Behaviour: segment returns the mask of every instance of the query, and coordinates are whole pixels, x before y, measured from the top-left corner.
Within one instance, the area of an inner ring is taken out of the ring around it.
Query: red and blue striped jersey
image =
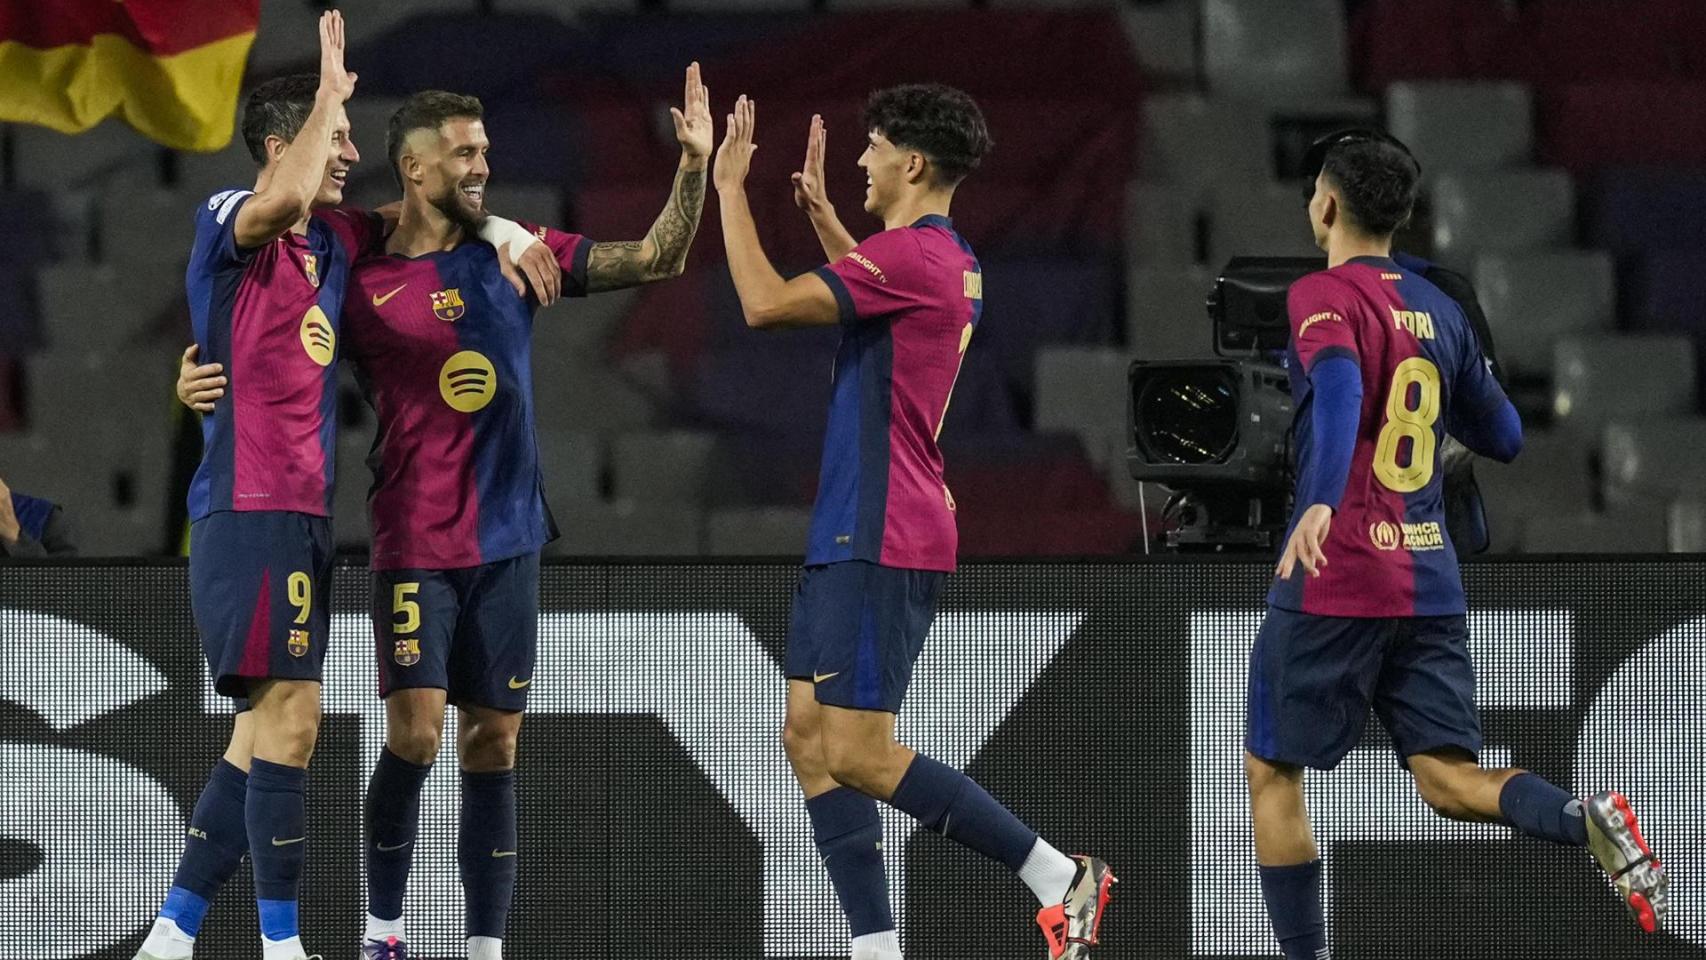
[[[485,243],[467,242],[451,251],[414,257],[380,254],[357,263],[350,284],[345,348],[376,411],[379,429],[369,461],[375,477],[369,500],[374,569],[449,569],[472,567],[537,551],[557,533],[544,499],[534,421],[531,346],[536,300],[519,298],[500,270],[495,249]],[[564,272],[564,292],[577,297],[586,293],[586,262],[591,243],[581,236],[529,226],[554,252]]]
[[[899,568],[952,571],[956,566],[957,536],[954,501],[944,481],[942,456],[937,440],[963,357],[982,312],[982,273],[977,258],[946,217],[933,215],[870,237],[838,261],[816,270],[837,299],[844,333],[834,363],[832,396],[806,561],[813,565],[857,559]]]
[[[186,290],[200,362],[223,364],[228,381],[226,396],[203,421],[204,452],[187,496],[191,521],[219,511],[278,510],[325,516],[330,514],[335,452],[335,365],[346,282],[352,262],[381,232],[377,218],[346,207],[313,214],[305,236],[290,231],[254,250],[239,249],[234,233],[238,212],[254,193],[249,189],[218,192],[196,210],[194,243],[186,273]]]
[[[1492,417],[1510,403],[1485,362],[1480,345],[1458,304],[1426,280],[1385,258],[1363,257],[1298,280],[1289,291],[1288,307],[1292,336],[1288,348],[1290,383],[1295,402],[1299,492],[1309,488],[1312,444],[1310,369],[1330,356],[1352,359],[1361,370],[1363,394],[1349,476],[1324,549],[1327,564],[1315,578],[1298,566],[1289,580],[1275,579],[1268,600],[1275,607],[1317,615],[1349,617],[1406,617],[1462,614],[1466,607],[1457,560],[1444,524],[1441,444],[1448,432],[1462,435],[1459,425]],[[1310,505],[1299,502],[1298,515]]]

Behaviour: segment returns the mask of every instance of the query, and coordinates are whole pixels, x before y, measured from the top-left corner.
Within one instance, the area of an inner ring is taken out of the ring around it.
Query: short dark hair
[[[1364,139],[1352,139],[1335,145],[1326,151],[1321,173],[1340,191],[1345,212],[1364,232],[1377,237],[1389,236],[1409,221],[1419,195],[1420,165],[1400,142],[1387,137]]]
[[[267,160],[265,143],[268,137],[275,136],[288,143],[293,141],[304,125],[313,108],[320,78],[314,74],[298,74],[280,77],[264,82],[251,91],[245,103],[241,131],[247,148],[255,162],[264,166]]]
[[[404,141],[409,133],[419,129],[436,130],[451,119],[482,119],[484,107],[478,98],[439,90],[425,90],[411,95],[389,119],[387,133],[387,155],[392,174],[400,188],[404,184],[398,165]]]
[[[879,132],[897,146],[918,150],[936,167],[940,182],[948,186],[957,184],[976,168],[993,146],[984,118],[976,102],[963,91],[941,84],[911,84],[874,91],[867,100],[864,116],[866,130]]]

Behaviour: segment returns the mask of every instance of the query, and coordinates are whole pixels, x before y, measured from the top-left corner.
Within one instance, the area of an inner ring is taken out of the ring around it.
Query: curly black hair
[[[389,119],[387,133],[387,155],[391,171],[399,187],[404,184],[398,165],[404,142],[408,134],[417,129],[437,130],[445,123],[454,119],[483,119],[483,105],[477,97],[436,90],[425,90],[411,95]]]
[[[275,78],[254,88],[246,99],[241,127],[242,136],[249,152],[257,164],[265,165],[267,159],[265,143],[269,136],[276,136],[287,143],[292,142],[305,123],[313,108],[320,78],[314,74],[298,74]]]
[[[956,185],[975,169],[993,146],[984,118],[975,101],[963,91],[941,84],[910,84],[874,91],[866,103],[864,121],[867,130],[879,132],[895,145],[916,150],[924,154],[935,168],[939,182],[947,186]]]
[[[1419,194],[1420,170],[1414,158],[1398,142],[1385,139],[1369,139],[1344,143],[1333,147],[1327,152],[1322,170],[1327,179],[1340,190],[1345,211],[1362,230],[1378,238],[1390,235],[1409,221]]]

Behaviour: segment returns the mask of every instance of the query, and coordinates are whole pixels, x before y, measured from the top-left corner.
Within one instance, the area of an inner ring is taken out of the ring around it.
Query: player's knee
[[[887,744],[871,744],[848,738],[836,738],[825,736],[822,751],[829,776],[839,784],[867,793],[881,789],[882,774],[888,753]]]
[[[1247,752],[1245,756],[1245,767],[1246,779],[1252,798],[1277,789],[1289,789],[1301,781],[1301,770],[1295,767],[1273,763],[1255,756]]]
[[[463,769],[479,772],[501,771],[514,768],[518,741],[518,726],[500,723],[475,723],[468,726],[461,743],[461,762]]]
[[[392,723],[387,735],[387,748],[400,759],[416,765],[429,765],[435,761],[441,746],[442,732],[437,724],[428,722]]]
[[[790,718],[784,722],[781,735],[785,753],[792,765],[797,769],[803,764],[821,763],[822,748],[818,741],[817,732]]]
[[[1459,820],[1468,819],[1467,805],[1462,801],[1458,783],[1443,771],[1427,766],[1415,770],[1418,793],[1425,804],[1436,814],[1447,819]]]

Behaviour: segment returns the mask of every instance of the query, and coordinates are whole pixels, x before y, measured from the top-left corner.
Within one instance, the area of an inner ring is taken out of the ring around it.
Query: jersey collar
[[[939,226],[953,232],[953,222],[951,218],[941,215],[929,214],[921,217],[910,225],[911,228],[920,228],[930,226]]]

